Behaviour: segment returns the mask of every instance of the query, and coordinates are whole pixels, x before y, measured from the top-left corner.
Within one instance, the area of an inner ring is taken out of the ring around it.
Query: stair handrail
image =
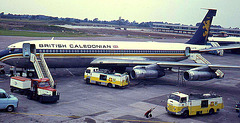
[[[37,58],[35,54],[31,53],[30,58],[31,63],[32,62],[37,73],[39,79],[44,78],[43,74],[38,62]]]
[[[43,68],[45,72],[46,73],[48,78],[49,78],[51,87],[54,87],[54,81],[49,69],[46,63],[44,56],[44,54],[40,53],[40,59],[43,66]]]

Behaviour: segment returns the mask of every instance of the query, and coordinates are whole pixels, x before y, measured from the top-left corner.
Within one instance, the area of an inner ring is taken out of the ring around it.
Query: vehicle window
[[[90,73],[90,72],[89,68],[87,71],[86,69],[86,73]]]
[[[6,98],[8,97],[4,94],[6,93],[0,93],[0,98]]]
[[[207,108],[208,106],[208,100],[203,100],[201,103],[201,108]]]
[[[186,103],[186,97],[182,97],[180,101],[180,103]]]
[[[50,86],[48,82],[40,82],[39,85],[39,87],[46,87]]]
[[[169,99],[172,99],[179,102],[180,98],[181,97],[173,94],[172,93],[169,97]]]
[[[107,75],[100,75],[100,80],[105,80],[106,82],[107,78]]]

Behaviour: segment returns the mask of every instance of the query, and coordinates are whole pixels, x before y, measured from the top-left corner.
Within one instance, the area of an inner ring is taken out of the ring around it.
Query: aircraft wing
[[[145,60],[133,60],[123,59],[105,58],[99,58],[94,60],[90,63],[93,65],[100,66],[108,65],[110,68],[110,66],[127,67],[133,67],[137,65],[147,65],[156,64],[163,68],[179,68],[177,67],[184,68],[193,68],[198,67],[207,66],[213,69],[240,69],[240,66],[221,65],[217,64],[204,64],[192,63],[174,62],[165,62],[161,61]]]
[[[213,47],[206,49],[198,50],[201,52],[205,52],[219,50],[223,50],[232,49],[236,49],[240,48],[240,44],[232,44],[230,45],[217,47]]]

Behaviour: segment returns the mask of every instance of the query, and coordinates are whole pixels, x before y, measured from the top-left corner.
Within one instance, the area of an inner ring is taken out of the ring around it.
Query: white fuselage
[[[43,53],[46,61],[49,67],[54,68],[66,68],[85,67],[89,66],[92,61],[98,58],[121,59],[146,60],[177,61],[181,60],[186,59],[185,51],[186,47],[190,47],[192,52],[197,52],[201,49],[206,49],[212,46],[206,45],[197,45],[178,43],[173,43],[151,42],[138,42],[116,41],[86,41],[64,40],[34,40],[30,41],[19,42],[8,46],[7,50],[4,55],[0,56],[0,61],[14,66],[26,68],[33,67],[31,63],[28,58],[23,58],[23,43],[29,43],[35,45],[35,54]]]

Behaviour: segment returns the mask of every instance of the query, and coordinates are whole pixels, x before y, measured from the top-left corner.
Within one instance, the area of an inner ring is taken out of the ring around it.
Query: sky
[[[97,18],[100,20],[117,20],[121,16],[122,19],[128,20],[131,22],[135,20],[137,22],[161,22],[178,23],[190,25],[190,24],[194,25],[199,22],[201,22],[207,11],[200,8],[208,8],[217,9],[217,16],[213,20],[212,24],[216,25],[220,25],[226,28],[233,27],[231,28],[240,27],[240,0],[0,0],[0,12],[17,14],[44,15],[58,17],[68,17],[72,18],[83,19],[87,18],[91,20]]]

